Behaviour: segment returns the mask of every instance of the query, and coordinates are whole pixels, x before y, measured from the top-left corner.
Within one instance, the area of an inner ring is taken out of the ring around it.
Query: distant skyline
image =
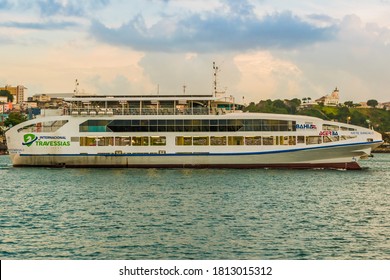
[[[79,91],[94,94],[166,94],[180,94],[186,85],[186,94],[208,94],[212,92],[212,64],[214,60],[219,67],[219,90],[225,90],[239,101],[244,96],[246,103],[268,99],[301,98],[310,97],[314,100],[332,92],[335,87],[339,88],[341,102],[352,100],[357,102],[375,99],[382,103],[390,101],[390,5],[390,0],[348,0],[344,1],[330,0],[325,1],[237,0],[96,0],[86,1],[64,0],[0,0],[0,87],[6,84],[26,86],[28,95],[47,93],[73,92],[75,79],[79,80]]]

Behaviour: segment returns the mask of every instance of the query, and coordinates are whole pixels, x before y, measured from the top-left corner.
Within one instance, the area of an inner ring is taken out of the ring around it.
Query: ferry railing
[[[142,109],[136,108],[90,108],[64,108],[63,113],[65,115],[82,116],[91,115],[93,116],[100,115],[204,115],[223,114],[227,113],[220,110],[211,110],[207,108],[187,108],[183,109],[171,108],[161,108],[157,109],[143,108]]]

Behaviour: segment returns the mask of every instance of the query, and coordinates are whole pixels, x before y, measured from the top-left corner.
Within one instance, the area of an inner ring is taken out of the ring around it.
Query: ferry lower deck
[[[305,145],[292,147],[288,146],[271,146],[267,149],[258,149],[258,151],[238,151],[233,149],[217,150],[208,149],[208,152],[190,152],[190,150],[178,152],[168,152],[160,146],[153,152],[140,152],[126,153],[116,147],[110,147],[112,152],[101,152],[97,153],[89,149],[89,153],[83,152],[78,153],[39,154],[17,153],[11,155],[14,166],[76,167],[96,167],[105,168],[109,167],[130,168],[286,168],[297,169],[320,168],[347,169],[361,169],[356,161],[369,155],[374,143],[377,147],[381,142],[375,143],[369,142],[367,143],[349,143],[326,146],[311,146]]]

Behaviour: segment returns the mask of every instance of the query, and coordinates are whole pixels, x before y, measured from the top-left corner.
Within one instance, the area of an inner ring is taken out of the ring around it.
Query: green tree
[[[301,104],[301,100],[297,98],[293,98],[295,99],[287,100],[286,101],[286,106],[289,107],[289,113],[294,114],[296,114],[298,110],[298,108]]]
[[[13,100],[13,95],[7,90],[0,90],[0,96],[5,96],[7,97],[7,101],[10,102],[14,101]]]
[[[346,107],[342,107],[340,108],[339,109],[336,117],[339,121],[343,121],[347,122],[348,117],[350,117],[350,112],[348,108]]]
[[[27,120],[27,117],[23,114],[19,112],[11,112],[8,116],[8,118],[4,121],[4,125],[8,127],[13,126],[14,126]]]
[[[245,106],[244,111],[255,112],[257,111],[257,108],[255,103],[254,102],[250,102],[250,103],[246,108]]]
[[[344,105],[347,107],[354,107],[354,105],[353,101],[347,101],[343,103],[345,104]]]
[[[371,99],[367,101],[367,105],[373,108],[374,108],[378,105],[378,101],[374,99]]]
[[[274,100],[272,105],[274,106],[272,107],[281,108],[286,108],[286,106],[283,100],[277,99],[275,100]]]

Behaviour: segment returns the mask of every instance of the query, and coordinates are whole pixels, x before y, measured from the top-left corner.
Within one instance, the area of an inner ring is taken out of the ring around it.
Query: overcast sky
[[[186,94],[208,94],[212,92],[212,64],[214,60],[219,67],[219,90],[225,90],[240,100],[244,97],[246,102],[280,98],[285,99],[310,97],[316,99],[332,92],[335,87],[339,88],[342,101],[352,100],[356,102],[376,99],[380,102],[390,101],[390,0],[289,0],[98,0],[85,1],[75,0],[0,0],[0,85],[9,84],[13,85],[22,84],[28,88],[28,94],[73,92],[75,78],[80,82],[79,90],[96,94],[165,94],[181,94],[186,84]]]

